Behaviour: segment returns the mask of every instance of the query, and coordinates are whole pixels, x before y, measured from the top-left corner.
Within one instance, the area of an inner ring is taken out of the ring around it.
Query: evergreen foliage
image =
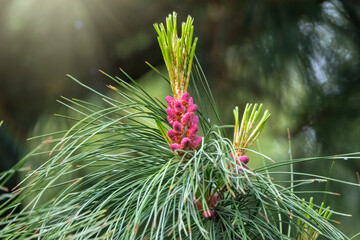
[[[191,61],[196,43],[186,45],[186,53],[181,60],[186,79],[191,79],[190,90],[198,103],[199,127],[204,138],[197,150],[181,150],[182,154],[173,154],[166,133],[172,126],[168,122],[165,104],[150,95],[128,75],[127,81],[105,74],[118,85],[108,85],[119,97],[109,97],[87,86],[70,76],[75,82],[91,91],[108,105],[104,106],[81,100],[64,98],[64,104],[84,117],[78,119],[70,116],[65,117],[75,122],[69,130],[43,135],[35,138],[47,139],[10,170],[0,175],[0,186],[4,186],[14,172],[25,171],[27,176],[9,193],[0,196],[6,202],[0,206],[0,239],[313,239],[322,236],[328,239],[351,239],[332,225],[337,221],[330,219],[330,215],[346,215],[298,197],[296,187],[317,182],[333,181],[358,187],[358,184],[307,173],[284,171],[281,167],[309,161],[322,161],[336,157],[330,157],[270,162],[260,168],[252,169],[232,157],[244,154],[259,135],[270,114],[266,111],[258,123],[261,107],[247,105],[240,124],[238,120],[238,109],[235,110],[235,130],[233,141],[225,136],[223,129],[234,127],[230,125],[222,125],[212,94],[198,61],[194,58],[194,68],[190,77]],[[38,155],[48,156],[48,160],[32,171],[24,167],[29,160]],[[167,19],[167,24],[173,26],[171,31],[176,37],[176,13]],[[253,151],[256,155],[251,161],[272,160],[263,154]],[[279,175],[289,177],[295,175],[301,176],[298,180],[277,181]],[[190,16],[182,29],[191,29],[190,34],[192,39],[192,20]],[[336,156],[338,158],[359,158],[357,153]],[[165,59],[168,69],[179,64],[178,60],[169,62]],[[172,87],[176,81],[169,69],[169,82]],[[214,115],[218,124],[214,125],[207,120]],[[160,45],[169,44],[165,37],[160,39]],[[157,28],[159,35],[164,34],[164,26]],[[51,150],[45,151],[43,145],[51,145]],[[184,89],[186,93],[189,80],[185,80]],[[335,194],[323,190],[322,194]],[[174,97],[178,93],[173,86]],[[82,177],[73,178],[75,173]],[[162,49],[165,57],[167,50]],[[182,38],[175,40],[181,43]]]

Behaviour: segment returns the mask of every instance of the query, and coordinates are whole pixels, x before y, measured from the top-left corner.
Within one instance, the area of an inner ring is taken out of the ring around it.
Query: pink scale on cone
[[[172,150],[173,151],[181,149],[181,145],[176,143],[174,143],[170,145],[170,147]]]
[[[180,133],[184,132],[183,131],[183,126],[180,122],[176,121],[173,123],[173,128],[175,132]]]
[[[192,138],[196,137],[198,130],[198,126],[196,125],[192,125],[188,130],[186,135],[188,136],[186,137]]]
[[[185,93],[181,96],[181,101],[182,105],[187,107],[189,103],[190,96],[187,92]]]
[[[171,108],[169,108],[171,107],[167,108],[166,112],[167,112],[169,122],[171,121],[175,121],[177,119],[177,115],[175,111]]]
[[[183,105],[178,101],[175,101],[174,104],[174,110],[178,113],[183,113],[184,109]]]
[[[188,103],[189,105],[193,104],[193,99],[194,98],[190,97]]]
[[[169,107],[173,108],[175,99],[173,97],[169,96],[165,97],[165,99]]]
[[[167,134],[168,134],[169,138],[174,142],[179,142],[180,138],[180,135],[173,130],[171,130],[173,129],[169,130]]]
[[[200,144],[202,139],[203,138],[199,136],[194,138],[193,138],[191,142],[191,146],[190,144],[191,149],[196,149]]]
[[[187,112],[195,112],[197,109],[197,105],[196,104],[192,104],[188,106],[190,107],[187,108]]]
[[[181,147],[182,149],[186,149],[190,147],[191,142],[190,138],[186,137],[182,139],[181,142]]]
[[[182,117],[181,122],[185,127],[185,125],[187,126],[191,125],[193,117],[193,114],[195,113],[189,112],[191,113],[187,113]]]
[[[175,121],[172,119],[168,116],[167,115],[167,119],[170,124],[171,124]]]

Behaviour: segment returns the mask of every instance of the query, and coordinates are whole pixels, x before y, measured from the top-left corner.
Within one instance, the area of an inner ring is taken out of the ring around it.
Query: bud
[[[245,156],[240,156],[239,159],[239,161],[245,164],[247,164],[249,161],[249,157],[244,155]]]
[[[183,105],[178,101],[175,101],[174,104],[174,110],[178,113],[183,113],[184,109]]]
[[[172,119],[168,116],[167,115],[167,119],[170,124],[174,123],[173,122],[173,119]]]
[[[181,123],[185,126],[190,126],[192,122],[193,117],[193,113],[191,112],[186,113],[183,117],[182,116]]]
[[[188,106],[190,107],[187,108],[187,112],[195,112],[197,109],[197,105],[196,104],[192,104]]]
[[[171,151],[179,150],[181,147],[181,145],[176,143],[174,143],[170,145],[170,148],[173,150]]]
[[[249,157],[244,155],[243,156],[239,156],[237,162],[236,160],[237,165],[241,165],[242,166],[238,166],[238,170],[241,172],[243,172],[243,169],[249,169],[247,165],[246,165],[249,161]],[[233,154],[231,153],[230,154],[230,155],[233,159]],[[229,168],[231,167],[229,166],[228,166]]]
[[[183,106],[188,106],[189,101],[190,97],[189,93],[185,92],[186,93],[182,94],[181,99],[180,99]]]
[[[191,105],[193,104],[193,98],[191,97],[190,96],[188,104]]]
[[[207,210],[209,211],[204,211],[203,214],[204,217],[207,218],[211,218],[215,216],[215,211],[213,210]]]
[[[188,136],[186,137],[192,138],[196,137],[198,130],[198,126],[196,125],[192,125],[188,130],[186,135]]]
[[[238,170],[241,172],[245,171],[242,169],[249,169],[247,165],[243,164],[242,167],[238,167]],[[237,163],[240,165],[238,161]]]
[[[173,123],[173,128],[175,132],[180,133],[184,132],[183,131],[183,126],[180,122],[176,121]]]
[[[169,96],[165,97],[165,99],[169,107],[173,108],[174,107],[174,103],[175,99],[173,97]]]
[[[195,115],[192,117],[192,125],[196,125],[198,123],[199,119],[199,117]]]
[[[199,137],[194,137],[196,138],[192,139],[190,146],[191,149],[195,149],[200,145],[202,138],[203,137],[197,136]]]
[[[182,149],[186,149],[190,147],[191,141],[188,137],[186,137],[182,139],[181,142],[181,147]]]
[[[179,134],[177,134],[174,130],[170,129],[172,130],[169,130],[167,134],[168,134],[169,138],[174,142],[179,142],[180,138]]]
[[[167,108],[166,112],[167,112],[169,123],[171,123],[176,120],[177,120],[177,116],[175,111],[171,108],[169,108],[171,107]]]
[[[217,194],[217,192],[211,199],[211,201],[209,205],[209,207],[212,207],[216,206],[217,202],[219,198]]]

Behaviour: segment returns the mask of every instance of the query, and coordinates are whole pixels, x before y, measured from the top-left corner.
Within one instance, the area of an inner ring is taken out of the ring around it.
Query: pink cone
[[[165,99],[169,106],[166,111],[167,113],[167,120],[171,125],[173,129],[169,130],[167,134],[172,142],[170,146],[173,151],[180,149],[188,150],[190,149],[194,150],[199,146],[202,140],[202,137],[197,136],[198,132],[198,128],[197,124],[199,120],[198,116],[194,115],[197,109],[197,105],[193,103],[193,98],[187,93],[183,93],[178,101],[173,98],[174,97],[168,96]]]
[[[249,161],[249,157],[244,155],[245,156],[240,156],[239,159],[239,161],[245,164],[247,164]]]

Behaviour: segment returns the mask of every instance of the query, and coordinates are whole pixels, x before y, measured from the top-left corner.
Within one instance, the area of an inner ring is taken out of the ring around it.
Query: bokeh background
[[[97,69],[122,77],[119,66],[155,94],[165,94],[169,91],[150,70],[145,61],[163,70],[163,62],[152,23],[163,22],[166,16],[173,11],[177,12],[180,20],[184,20],[189,13],[195,18],[195,35],[199,37],[196,54],[204,70],[219,106],[223,122],[227,124],[233,124],[232,108],[237,105],[242,109],[247,102],[261,102],[273,113],[267,127],[260,140],[261,151],[278,161],[289,158],[287,128],[289,128],[292,136],[292,153],[294,157],[323,156],[360,151],[360,1],[354,0],[305,1],[301,0],[268,0],[264,1],[236,0],[217,1],[133,0],[0,0],[0,119],[5,120],[0,130],[0,172],[10,168],[27,152],[40,142],[25,140],[35,135],[67,128],[70,123],[56,117],[53,113],[68,113],[67,109],[56,101],[61,96],[91,99],[93,95],[64,75],[68,73],[97,90],[109,94],[105,84],[111,83]],[[351,236],[360,230],[360,188],[331,183],[330,188],[342,196],[328,196],[332,208],[352,214],[353,218],[335,217],[343,223],[338,226]],[[334,166],[333,177],[357,183],[356,172],[360,170],[360,161],[337,159]],[[295,170],[327,175],[333,159],[296,165]],[[325,184],[318,184],[313,188],[325,190]],[[250,163],[254,167],[259,164],[255,160]]]

